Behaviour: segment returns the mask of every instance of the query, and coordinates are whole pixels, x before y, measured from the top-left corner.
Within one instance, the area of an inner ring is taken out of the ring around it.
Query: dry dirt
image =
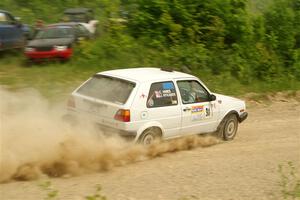
[[[89,139],[91,135],[69,136],[74,133],[61,135],[62,130],[67,132],[71,131],[54,120],[55,113],[49,113],[49,106],[36,94],[31,94],[31,98],[26,101],[18,95],[1,91],[0,108],[2,102],[0,136],[1,147],[0,200],[27,199],[45,199],[48,192],[44,190],[38,185],[50,180],[53,188],[59,191],[57,199],[83,199],[87,195],[95,194],[95,185],[100,184],[103,189],[103,194],[110,200],[149,200],[160,199],[164,200],[191,199],[231,200],[242,199],[282,199],[278,166],[292,162],[300,173],[300,101],[289,99],[278,99],[265,105],[260,103],[251,103],[249,111],[249,118],[240,125],[236,138],[229,142],[220,142],[212,138],[197,138],[193,137],[154,146],[151,150],[140,147],[129,147],[115,139],[103,144],[98,148],[95,138]],[[21,114],[16,114],[21,107],[30,107]],[[47,121],[42,120],[45,116],[46,112]],[[13,135],[21,131],[22,135]],[[19,181],[15,179],[24,179],[27,181]],[[33,113],[36,116],[32,122]],[[53,176],[48,178],[45,174]]]

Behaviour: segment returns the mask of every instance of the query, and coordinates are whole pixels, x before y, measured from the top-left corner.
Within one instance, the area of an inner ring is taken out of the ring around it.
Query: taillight
[[[75,104],[75,100],[73,96],[72,96],[68,99],[67,106],[71,108],[75,108],[76,107]]]
[[[130,122],[130,110],[124,109],[119,109],[115,115],[114,119],[115,119],[119,121],[126,122]]]

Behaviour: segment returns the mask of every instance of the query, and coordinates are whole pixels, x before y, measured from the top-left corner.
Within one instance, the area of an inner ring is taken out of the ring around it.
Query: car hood
[[[240,99],[224,95],[214,93],[214,94],[216,97],[217,102],[221,105],[220,108],[220,115],[223,116],[225,116],[229,110],[230,111],[234,110],[238,113],[241,113],[241,110],[246,110],[246,106],[245,101],[244,101]],[[224,117],[220,117],[222,118]]]
[[[243,101],[243,100],[233,97],[220,94],[214,93],[213,93],[217,98],[217,100],[234,101]]]
[[[35,39],[29,42],[27,46],[34,47],[42,47],[46,46],[63,45],[69,45],[74,42],[74,39],[72,38],[57,38],[53,39]]]

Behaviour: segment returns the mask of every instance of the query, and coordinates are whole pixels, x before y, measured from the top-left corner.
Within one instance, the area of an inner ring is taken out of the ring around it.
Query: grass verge
[[[4,54],[0,55],[0,86],[3,86],[13,90],[24,88],[33,88],[39,91],[44,96],[50,99],[65,99],[67,95],[81,83],[92,75],[97,72],[115,68],[119,66],[111,66],[80,64],[75,61],[65,63],[51,62],[40,63],[29,65],[25,65],[26,61],[20,52],[9,52]],[[293,91],[300,90],[300,81],[290,80],[287,78],[278,79],[271,82],[265,82],[257,80],[253,80],[251,83],[243,84],[237,79],[233,77],[230,73],[226,73],[218,75],[212,75],[211,73],[197,70],[192,73],[199,77],[213,92],[239,96],[250,92],[259,93],[275,92],[288,90]]]

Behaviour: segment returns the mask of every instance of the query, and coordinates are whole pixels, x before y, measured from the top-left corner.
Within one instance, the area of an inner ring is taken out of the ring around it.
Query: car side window
[[[176,91],[174,84],[172,81],[167,81],[169,82],[161,82],[153,83],[150,88],[148,97],[147,102],[147,107],[149,108],[160,107],[177,105],[178,103]]]
[[[183,105],[184,104],[189,104],[196,103],[205,102],[209,101],[209,94],[207,91],[198,81],[194,80],[186,80],[182,81],[177,81],[177,83],[180,93]]]
[[[85,26],[84,28],[83,26],[79,24],[79,25],[76,26],[77,36],[80,37],[87,37],[88,35],[88,33],[86,29],[85,30]]]
[[[6,15],[6,20],[8,24],[15,24],[16,21],[15,20],[11,15],[7,14]]]

